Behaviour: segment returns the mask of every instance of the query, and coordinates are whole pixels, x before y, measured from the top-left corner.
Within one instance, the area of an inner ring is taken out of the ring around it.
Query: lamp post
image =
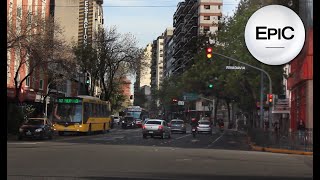
[[[46,93],[45,104],[45,115],[47,118],[47,113],[48,103],[48,99],[49,87],[51,83],[52,82],[49,82],[46,89]]]

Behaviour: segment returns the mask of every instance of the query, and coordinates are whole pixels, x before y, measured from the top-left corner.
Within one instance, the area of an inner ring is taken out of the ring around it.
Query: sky
[[[113,26],[117,26],[117,31],[122,34],[130,33],[136,37],[138,47],[145,48],[148,43],[150,43],[163,33],[167,27],[173,27],[173,16],[177,8],[177,4],[184,1],[182,0],[104,0],[103,5],[104,21],[104,25],[108,28]],[[236,7],[240,0],[223,0],[223,15],[232,15]],[[132,83],[131,87],[131,91],[133,94],[133,89],[134,77],[131,78]],[[134,6],[141,6],[139,7],[132,7]],[[153,6],[159,6],[157,7],[151,7]]]

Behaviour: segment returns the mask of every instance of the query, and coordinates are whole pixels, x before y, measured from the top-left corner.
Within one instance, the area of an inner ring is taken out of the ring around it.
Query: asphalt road
[[[313,156],[307,156],[269,153],[250,151],[244,134],[233,130],[227,130],[221,133],[215,129],[213,135],[201,134],[193,138],[188,128],[188,134],[173,134],[171,139],[150,138],[142,139],[141,129],[120,129],[116,127],[107,133],[88,136],[81,136],[69,135],[56,137],[52,140],[27,140],[21,141],[9,140],[7,143],[8,149],[7,156],[7,179],[121,179],[209,179],[235,179],[239,180],[256,179],[269,179],[273,180],[278,179],[312,179],[313,173]]]

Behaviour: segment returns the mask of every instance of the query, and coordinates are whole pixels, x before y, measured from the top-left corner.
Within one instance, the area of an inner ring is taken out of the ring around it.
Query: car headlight
[[[39,128],[34,131],[36,132],[40,132],[44,129],[41,128]]]
[[[123,124],[125,121],[122,121]]]
[[[19,132],[23,132],[23,129],[21,128],[19,128]]]

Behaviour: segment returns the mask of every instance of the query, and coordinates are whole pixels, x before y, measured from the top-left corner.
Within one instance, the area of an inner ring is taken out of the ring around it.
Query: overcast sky
[[[116,26],[119,33],[123,34],[125,33],[129,33],[133,34],[136,38],[138,42],[138,46],[142,48],[146,47],[147,44],[150,43],[163,33],[167,27],[173,27],[173,16],[177,8],[178,2],[182,2],[182,0],[105,0],[103,6],[104,19],[104,23],[107,28],[111,26]],[[236,7],[240,0],[223,0],[223,15],[232,15]],[[131,86],[131,92],[133,95],[133,84],[135,80],[134,78],[130,78],[132,83]],[[141,6],[139,7],[132,7],[134,6]],[[157,7],[150,7],[152,6],[159,6]]]

